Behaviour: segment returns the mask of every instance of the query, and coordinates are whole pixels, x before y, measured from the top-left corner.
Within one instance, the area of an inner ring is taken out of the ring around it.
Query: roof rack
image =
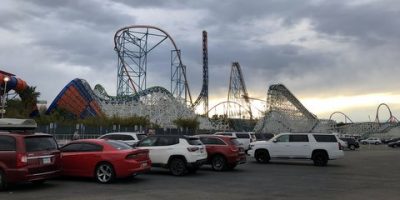
[[[25,119],[7,118],[1,118],[0,121],[0,130],[33,130],[37,128],[37,124],[35,120],[31,119]]]

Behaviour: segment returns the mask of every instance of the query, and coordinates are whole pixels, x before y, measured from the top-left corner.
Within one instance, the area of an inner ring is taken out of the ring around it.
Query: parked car
[[[395,142],[400,140],[400,138],[398,137],[394,138],[390,138],[383,140],[382,139],[382,143],[387,144]]]
[[[378,138],[366,138],[368,139],[364,139],[360,141],[361,143],[365,145],[366,144],[373,144],[377,145],[382,144],[382,141]]]
[[[135,146],[140,140],[148,136],[145,135],[147,134],[135,132],[111,132],[113,133],[108,133],[103,135],[98,138],[101,139],[107,139],[121,141],[131,146]]]
[[[347,148],[351,150],[355,150],[359,148],[359,143],[353,138],[339,138],[343,141],[347,143],[346,144]]]
[[[273,135],[275,134],[269,133],[257,133],[256,132],[255,137],[257,141],[261,141],[265,140],[263,141],[267,141],[275,136]]]
[[[240,145],[239,141],[235,137],[216,135],[200,135],[200,140],[206,147],[207,152],[208,156],[207,160],[207,164],[211,164],[213,170],[217,171],[221,171],[229,169],[233,169],[239,164],[246,163],[246,157],[244,149]]]
[[[388,143],[388,147],[397,148],[395,147],[400,147],[400,140],[399,140],[392,142]]]
[[[135,149],[124,143],[119,141],[99,139],[83,139],[74,141],[62,147],[61,150],[63,170],[62,174],[65,176],[90,177],[94,178],[100,183],[110,183],[116,178],[120,178],[133,176],[139,173],[143,173],[149,171],[151,167],[151,162],[149,156],[148,150]]]
[[[195,173],[199,167],[207,162],[207,153],[205,145],[200,141],[198,137],[188,136],[157,135],[153,135],[146,138],[142,140],[137,144],[137,148],[141,149],[145,149],[149,150],[150,158],[152,162],[152,166],[159,167],[168,168],[173,175],[177,176],[181,176],[187,174],[188,172]]]
[[[222,135],[229,136],[237,138],[237,139],[242,145],[246,152],[249,148],[249,146],[251,142],[255,142],[256,141],[256,137],[254,133],[252,132],[217,132],[213,135]]]
[[[42,183],[49,179],[59,176],[61,171],[60,152],[55,139],[51,135],[42,133],[35,133],[31,130],[36,128],[36,122],[31,119],[10,119],[4,118],[0,120],[0,129],[2,130],[0,133],[0,190],[5,189],[8,184],[23,182],[31,182],[37,184]]]
[[[327,165],[328,160],[338,159],[344,156],[341,145],[338,141],[336,136],[332,134],[314,133],[282,133],[267,141],[258,141],[250,144],[251,148],[248,152],[250,156],[255,158],[258,163],[266,163],[270,161],[270,159],[312,159],[315,166],[323,166]]]

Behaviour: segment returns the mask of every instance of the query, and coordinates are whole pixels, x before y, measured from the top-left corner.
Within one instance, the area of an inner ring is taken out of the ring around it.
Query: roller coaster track
[[[267,103],[269,107],[270,110],[278,110],[291,111],[293,115],[298,115],[294,113],[296,113],[300,114],[306,117],[307,119],[312,120],[316,120],[317,118],[315,115],[308,111],[294,95],[282,84],[275,84],[277,85],[272,85],[269,87],[268,94]],[[285,103],[290,101],[290,104]]]
[[[114,36],[114,48],[117,53],[119,66],[118,69],[117,96],[124,96],[136,93],[146,89],[147,61],[147,54],[164,41],[164,40],[169,39],[173,46],[175,51],[179,51],[175,42],[171,36],[165,31],[155,26],[143,25],[130,25],[117,30]],[[192,99],[186,75],[186,68],[182,66],[182,72],[184,80],[185,92],[189,97],[190,105],[193,105]],[[149,45],[147,41],[151,36],[161,38],[159,41]],[[179,65],[183,66],[180,52],[177,55],[179,61]],[[137,48],[137,52],[129,48],[134,48],[133,47]],[[151,33],[155,30],[161,33]]]

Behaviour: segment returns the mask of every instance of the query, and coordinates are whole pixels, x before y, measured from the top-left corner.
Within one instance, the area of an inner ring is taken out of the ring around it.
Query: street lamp
[[[6,97],[7,83],[10,79],[8,76],[5,76],[3,80],[4,80],[4,93],[2,99],[2,107],[1,114],[1,118],[4,118],[4,115],[6,111],[5,108],[6,101]]]

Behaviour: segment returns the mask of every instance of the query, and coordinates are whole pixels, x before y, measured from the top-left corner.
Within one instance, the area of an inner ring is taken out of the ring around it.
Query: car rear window
[[[250,135],[246,133],[236,133],[236,137],[239,138],[250,138]]]
[[[141,140],[147,137],[147,135],[145,134],[137,134],[138,141],[139,140]]]
[[[315,134],[314,137],[317,142],[337,142],[337,140],[335,136],[336,135],[319,135]]]
[[[16,142],[15,138],[8,136],[0,136],[0,151],[16,151]]]
[[[129,135],[119,134],[114,134],[110,135],[106,135],[100,138],[104,139],[119,140],[125,141],[130,140],[136,140],[132,137],[134,136]]]
[[[199,138],[186,138],[186,139],[190,145],[203,145],[203,144],[200,140]]]
[[[58,146],[56,142],[53,137],[49,136],[37,136],[35,137],[26,137],[24,138],[26,150],[28,152],[46,151],[59,149],[58,148]]]
[[[236,146],[240,146],[241,144],[237,139],[233,138],[230,139],[231,143],[232,143]]]
[[[132,147],[122,142],[111,140],[107,140],[106,142],[113,147],[118,150],[121,150],[132,149]]]

